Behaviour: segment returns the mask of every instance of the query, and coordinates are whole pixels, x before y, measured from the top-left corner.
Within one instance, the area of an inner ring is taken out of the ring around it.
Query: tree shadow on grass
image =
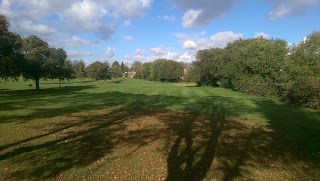
[[[290,106],[285,104],[276,102],[272,100],[266,99],[255,103],[258,105],[258,111],[263,113],[268,120],[269,120],[268,127],[278,133],[282,137],[280,145],[285,145],[286,149],[282,151],[292,154],[296,158],[302,160],[309,160],[313,162],[320,168],[320,112],[315,110]]]
[[[10,161],[12,170],[4,170],[5,179],[48,179],[55,178],[64,172],[85,167],[87,171],[99,162],[107,165],[115,158],[125,159],[136,154],[138,150],[161,141],[165,142],[158,151],[163,154],[166,161],[167,180],[201,180],[206,178],[224,180],[242,179],[253,180],[256,170],[261,167],[268,168],[275,162],[287,155],[292,159],[296,159],[297,151],[285,148],[286,144],[281,135],[290,133],[285,129],[288,122],[276,122],[285,118],[281,116],[272,114],[275,109],[281,109],[302,119],[308,115],[303,112],[296,113],[274,103],[262,101],[256,102],[258,111],[263,112],[270,121],[269,128],[253,124],[233,118],[251,110],[241,109],[242,103],[231,98],[215,97],[205,97],[199,98],[190,104],[183,97],[159,95],[132,94],[114,91],[103,93],[84,93],[73,95],[69,99],[64,96],[65,101],[75,100],[73,108],[64,108],[40,109],[25,117],[14,116],[13,120],[44,118],[51,118],[69,114],[75,121],[68,121],[41,128],[46,133],[34,135],[24,139],[4,145],[0,145],[0,161]],[[174,105],[182,106],[182,112],[175,112],[167,110]],[[86,114],[81,113],[91,110],[97,111]],[[293,134],[297,128],[289,127]],[[306,156],[304,160],[314,160]],[[314,118],[305,118],[312,122]],[[79,175],[70,175],[71,179]],[[305,144],[312,145],[313,141]],[[311,136],[306,134],[306,139]],[[317,132],[312,132],[317,136]]]

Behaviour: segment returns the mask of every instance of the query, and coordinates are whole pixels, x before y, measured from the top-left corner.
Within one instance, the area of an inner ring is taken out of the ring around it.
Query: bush
[[[311,76],[307,76],[309,77],[301,77],[296,79],[292,85],[289,91],[287,91],[287,95],[284,97],[284,101],[285,101],[291,104],[308,107],[309,108],[320,109],[320,78]]]
[[[275,84],[268,80],[263,79],[262,77],[254,76],[251,77],[245,76],[237,80],[232,82],[234,89],[240,92],[246,93],[251,95],[264,96],[272,97],[276,97],[277,93],[277,88],[275,85]]]

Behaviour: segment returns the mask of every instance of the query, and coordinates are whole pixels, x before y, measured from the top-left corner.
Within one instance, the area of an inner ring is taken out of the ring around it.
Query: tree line
[[[47,42],[34,35],[23,38],[17,34],[9,31],[10,21],[4,16],[0,14],[0,78],[7,80],[10,78],[17,80],[21,75],[25,80],[29,79],[33,80],[36,86],[36,90],[40,90],[40,79],[59,79],[60,85],[61,87],[61,80],[68,79],[79,78],[82,82],[84,78],[89,77],[96,80],[104,80],[109,79],[112,77],[118,77],[122,76],[123,72],[127,71],[128,67],[122,61],[121,66],[116,60],[110,67],[108,62],[103,62],[98,61],[94,62],[87,67],[86,66],[83,60],[67,60],[67,54],[65,50],[61,48],[50,47]]]
[[[29,36],[25,38],[21,38],[21,36],[8,30],[10,23],[8,19],[4,16],[0,14],[0,77],[7,80],[9,78],[17,79],[18,77],[22,76],[26,79],[32,79],[35,83],[37,91],[40,89],[39,80],[42,78],[49,78],[54,79],[56,78],[60,80],[67,79],[71,78],[72,70],[72,65],[71,61],[66,61],[67,55],[64,49],[60,48],[49,47],[48,43],[44,41],[38,37],[34,35]]]
[[[182,62],[178,62],[173,60],[163,59],[157,59],[156,61],[143,63],[136,61],[132,64],[132,67],[130,68],[136,72],[136,74],[135,78],[153,81],[170,82],[176,82],[180,81],[184,79],[184,70],[188,68],[188,64]]]
[[[187,76],[187,81],[195,82],[200,86],[204,85],[218,87],[222,87],[249,94],[277,98],[285,102],[296,105],[301,105],[307,107],[320,109],[320,32],[312,32],[307,38],[297,45],[289,45],[286,41],[279,39],[266,39],[262,37],[257,38],[241,39],[228,44],[225,48],[214,48],[197,51],[196,60],[191,65],[191,69]]]

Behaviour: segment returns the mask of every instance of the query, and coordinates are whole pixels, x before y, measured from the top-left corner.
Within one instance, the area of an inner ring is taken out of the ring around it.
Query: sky
[[[320,31],[320,0],[0,0],[0,13],[10,19],[10,31],[17,33],[24,37],[31,35],[35,35],[48,42],[51,47],[62,48],[67,52],[69,60],[84,60],[87,65],[95,61],[122,62],[130,66],[135,61],[150,62],[159,58],[163,58],[190,63],[195,60],[197,50],[211,48],[223,48],[229,43],[241,38],[252,38],[262,36],[266,38],[282,38],[290,44],[298,44],[308,35],[314,31]]]

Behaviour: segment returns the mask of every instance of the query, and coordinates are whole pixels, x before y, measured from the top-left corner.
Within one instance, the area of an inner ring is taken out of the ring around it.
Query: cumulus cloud
[[[170,22],[176,21],[176,16],[174,15],[164,15],[162,16],[158,16],[159,19]]]
[[[182,23],[183,27],[192,27],[205,25],[210,23],[212,20],[217,19],[222,16],[227,12],[235,5],[236,1],[237,0],[196,0],[198,1],[192,0],[171,0],[171,1],[175,7],[182,9],[185,13],[182,19]]]
[[[109,47],[107,47],[107,49],[105,53],[107,58],[111,59],[115,59],[115,48]]]
[[[198,24],[198,22],[197,21],[199,16],[202,12],[202,10],[196,10],[190,9],[192,10],[188,10],[184,15],[182,19],[182,26],[186,28],[192,27]]]
[[[138,55],[145,55],[146,54],[145,50],[141,49],[137,48],[139,49],[136,49],[135,54]]]
[[[67,47],[75,47],[90,46],[98,42],[96,41],[90,41],[80,38],[76,36],[72,36],[71,38],[64,41],[64,45]]]
[[[194,54],[190,52],[185,52],[177,51],[179,52],[172,51],[168,48],[151,48],[152,55],[146,59],[152,60],[151,61],[162,58],[167,59],[174,60],[180,62],[190,63],[195,60]]]
[[[269,35],[263,32],[257,32],[256,34],[255,32],[254,38],[263,37],[264,38],[268,38],[269,36]]]
[[[188,40],[184,42],[183,47],[183,48],[188,49],[196,49],[197,47],[196,43],[195,42],[191,40]]]
[[[71,33],[86,32],[95,34],[100,38],[106,40],[110,39],[119,23],[118,21],[125,19],[127,23],[124,24],[129,25],[130,20],[144,15],[145,10],[151,6],[153,0],[132,0],[129,2],[126,0],[106,0],[102,1],[88,0],[49,1],[30,0],[26,1],[16,0],[2,0],[0,3],[0,12],[11,20],[11,30],[20,34],[25,35],[35,34],[43,38],[48,34],[53,34],[56,32],[60,32],[70,36]],[[55,39],[61,38],[60,36]]]
[[[130,35],[127,35],[122,37],[124,40],[130,41],[134,39],[134,37]]]
[[[215,34],[210,37],[210,39],[216,47],[218,47],[222,48],[226,46],[227,44],[236,40],[243,37],[242,33],[237,33],[239,34],[234,33],[231,31],[226,31],[224,32],[220,32]]]
[[[127,20],[123,22],[123,25],[127,27],[131,25],[131,22],[128,20]]]
[[[264,2],[273,4],[274,7],[273,8],[268,14],[268,18],[272,20],[281,18],[286,16],[293,15],[300,15],[304,14],[307,10],[307,9],[316,5],[317,5],[318,1],[319,0],[261,0]]]
[[[67,51],[68,57],[70,59],[77,59],[81,58],[85,56],[89,57],[96,56],[94,53],[85,51]]]

